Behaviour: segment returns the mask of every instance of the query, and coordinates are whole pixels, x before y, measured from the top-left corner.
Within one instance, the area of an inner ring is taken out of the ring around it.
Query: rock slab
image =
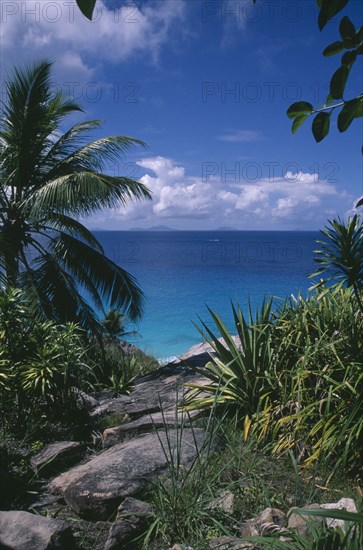
[[[118,397],[112,397],[108,394],[99,396],[98,400],[98,404],[90,413],[90,417],[98,417],[104,415],[120,415],[127,414],[131,417],[140,416],[168,410],[175,410],[175,406],[183,397],[186,390],[185,384],[192,382],[197,383],[207,382],[206,378],[197,373],[192,369],[179,365],[170,364],[161,368],[156,371],[137,380],[134,387],[128,396],[123,395]]]
[[[184,426],[190,424],[192,419],[196,418],[200,413],[200,411],[190,411],[188,414],[186,413],[171,411],[165,411],[142,416],[141,418],[128,422],[116,427],[105,429],[102,435],[102,443],[104,448],[108,448],[122,441],[128,433],[142,433],[167,426],[168,427]]]
[[[22,511],[0,511],[0,548],[11,550],[60,550],[64,549],[71,550],[75,549],[75,541],[70,528],[64,521],[52,519]]]
[[[123,499],[129,496],[134,496],[141,492],[157,476],[168,473],[168,464],[171,460],[169,446],[174,459],[179,451],[181,464],[186,465],[190,464],[203,449],[207,438],[204,430],[200,428],[185,428],[181,430],[170,430],[143,435],[115,446],[97,456],[86,463],[75,467],[55,478],[50,485],[51,492],[61,494],[69,506],[77,513],[87,519],[109,519]]]
[[[35,473],[40,473],[43,475],[47,475],[52,472],[59,471],[69,466],[80,458],[83,449],[81,444],[79,442],[71,441],[64,441],[52,443],[46,446],[36,455],[30,460],[31,467]]]

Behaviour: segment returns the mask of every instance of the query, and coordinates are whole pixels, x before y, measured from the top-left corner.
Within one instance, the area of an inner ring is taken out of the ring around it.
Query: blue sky
[[[321,53],[326,45],[338,39],[338,25],[341,15],[333,19],[321,33],[318,29],[315,0],[257,0],[255,7],[251,0],[217,1],[191,0],[98,1],[93,22],[89,22],[80,14],[73,1],[1,1],[1,46],[2,78],[13,65],[46,57],[55,60],[55,86],[78,100],[86,110],[85,119],[96,118],[105,121],[99,135],[121,134],[141,138],[149,145],[108,168],[109,173],[132,176],[149,185],[154,201],[97,213],[85,222],[92,228],[123,229],[163,224],[178,229],[210,229],[225,226],[241,229],[320,229],[331,216],[351,214],[354,202],[362,193],[362,122],[357,119],[345,134],[338,134],[335,115],[329,136],[318,145],[314,141],[308,120],[293,137],[290,122],[285,113],[290,104],[301,99],[317,105],[325,102],[330,77],[339,64],[339,57],[324,58]],[[353,68],[346,97],[356,96],[362,89],[362,66]],[[351,0],[346,12],[357,26],[362,24],[363,8],[360,0]],[[78,115],[69,125],[81,119]]]

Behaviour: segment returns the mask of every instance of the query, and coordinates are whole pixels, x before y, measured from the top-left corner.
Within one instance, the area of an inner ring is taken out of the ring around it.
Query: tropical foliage
[[[188,395],[188,409],[212,406],[216,402],[221,404],[226,403],[237,406],[244,414],[249,415],[256,411],[259,403],[261,393],[265,392],[269,386],[270,374],[274,372],[273,363],[273,351],[270,343],[273,326],[271,318],[272,300],[263,303],[260,310],[256,312],[255,318],[249,305],[249,318],[247,322],[240,307],[232,305],[232,309],[237,337],[232,337],[222,320],[217,314],[209,310],[219,334],[216,336],[204,322],[200,331],[214,350],[216,354],[215,358],[207,364],[208,374],[212,384],[202,388],[210,394],[210,398],[198,398],[201,387],[190,385],[195,390]]]
[[[136,378],[147,374],[159,367],[159,363],[152,357],[147,355],[137,348],[133,349],[125,350],[122,343],[115,339],[105,338],[100,346],[98,341],[93,340],[92,345],[87,352],[88,361],[93,365],[93,370],[94,378],[93,382],[95,390],[103,390],[107,389],[115,391],[117,393],[129,393],[133,386]]]
[[[79,221],[80,217],[88,215],[102,208],[123,205],[131,199],[139,200],[150,197],[149,191],[140,183],[126,177],[110,176],[103,172],[108,161],[118,158],[136,145],[144,145],[141,141],[129,137],[117,136],[99,138],[89,142],[87,135],[100,127],[100,121],[96,120],[77,123],[62,134],[65,116],[82,111],[79,105],[64,98],[61,93],[52,91],[51,63],[45,61],[23,70],[15,69],[13,77],[6,85],[7,100],[3,106],[0,129],[0,276],[3,283],[23,288],[32,304],[34,314],[59,322],[79,322],[86,329],[97,327],[97,317],[89,302],[102,312],[104,303],[127,314],[133,319],[140,315],[142,306],[142,293],[133,277],[105,256],[102,246],[88,229]]]
[[[35,423],[44,424],[43,414],[50,420],[72,422],[74,413],[82,405],[77,387],[87,389],[87,381],[93,378],[92,370],[86,360],[86,349],[81,329],[70,322],[62,326],[49,321],[35,321],[22,291],[10,288],[0,291],[0,389],[1,403],[0,408],[2,429],[10,433],[24,435]],[[77,414],[81,421],[81,415]]]
[[[287,116],[293,120],[292,130],[294,134],[309,116],[313,115],[312,130],[315,139],[318,143],[325,138],[329,132],[331,116],[334,111],[339,110],[337,121],[338,130],[343,133],[348,129],[353,120],[363,116],[363,93],[353,98],[347,99],[345,91],[347,82],[352,68],[358,57],[363,54],[363,27],[356,28],[352,21],[346,15],[341,19],[339,27],[340,39],[327,46],[322,53],[326,58],[343,52],[340,65],[331,77],[329,93],[323,106],[317,107],[306,101],[300,101],[291,105],[287,111]],[[350,0],[316,0],[319,10],[318,24],[321,31],[335,15],[345,8]]]
[[[108,337],[113,338],[119,338],[131,335],[137,334],[137,331],[130,331],[126,329],[128,321],[125,315],[119,310],[109,309],[106,314],[102,321],[102,325],[105,333]]]
[[[347,224],[338,218],[328,222],[326,229],[321,232],[325,239],[317,241],[321,248],[315,251],[316,256],[315,261],[319,264],[319,268],[311,277],[322,276],[324,273],[326,278],[321,281],[325,284],[331,281],[340,281],[346,286],[352,288],[363,313],[363,305],[361,301],[361,293],[363,286],[363,223],[359,216],[355,215],[353,218],[349,218]]]
[[[100,345],[98,339],[90,338],[80,326],[70,323],[59,325],[51,321],[34,320],[31,307],[23,291],[9,287],[0,290],[0,423],[3,429],[10,434],[26,433],[34,422],[41,428],[49,421],[61,421],[65,424],[76,420],[88,422],[80,412],[83,407],[83,392],[111,389],[117,393],[126,393],[131,389],[135,378],[154,370],[158,365],[157,361],[141,352],[128,353],[122,349],[117,340],[106,340]]]
[[[250,308],[248,322],[239,307],[232,306],[237,338],[233,338],[218,315],[210,312],[217,331],[215,333],[205,323],[201,329],[216,354],[207,365],[205,374],[211,381],[210,385],[192,386],[186,401],[187,409],[209,407],[215,403],[237,411],[243,424],[246,439],[253,435],[262,444],[268,444],[274,453],[280,454],[292,448],[299,460],[309,466],[318,462],[334,463],[335,467],[356,468],[361,464],[363,452],[363,345],[361,336],[363,329],[363,316],[361,308],[362,282],[362,233],[359,218],[355,217],[346,224],[339,220],[334,220],[326,234],[328,238],[315,258],[321,267],[317,274],[328,273],[330,282],[338,280],[336,284],[329,287],[318,284],[308,297],[291,297],[273,311],[271,302],[264,302],[254,318]]]

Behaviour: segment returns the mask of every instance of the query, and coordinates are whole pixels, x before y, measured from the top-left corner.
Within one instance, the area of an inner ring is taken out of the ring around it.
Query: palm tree
[[[104,319],[102,320],[102,324],[104,331],[110,339],[119,338],[131,335],[136,335],[139,334],[135,331],[130,331],[126,330],[126,326],[128,321],[125,315],[119,310],[109,309],[106,314]]]
[[[105,163],[115,159],[137,145],[144,145],[143,141],[123,136],[103,137],[90,142],[87,133],[100,127],[100,120],[77,123],[62,134],[60,129],[66,115],[82,110],[78,104],[64,98],[62,94],[51,90],[51,62],[43,61],[21,70],[15,69],[13,77],[6,86],[7,100],[2,106],[0,126],[0,276],[2,284],[23,287],[37,314],[60,322],[77,321],[87,329],[100,325],[92,305],[104,313],[104,305],[121,310],[131,319],[139,318],[142,308],[142,293],[133,277],[106,257],[100,243],[78,219],[103,208],[124,205],[130,200],[150,199],[150,192],[143,184],[126,177],[114,177],[104,173]]]

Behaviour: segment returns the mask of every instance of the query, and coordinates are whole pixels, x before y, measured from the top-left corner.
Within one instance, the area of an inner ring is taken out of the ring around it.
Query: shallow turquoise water
[[[241,232],[193,231],[164,232],[132,231],[93,232],[103,245],[107,255],[136,277],[145,295],[145,305],[143,318],[136,327],[130,323],[129,329],[137,329],[143,337],[131,336],[128,340],[159,358],[177,356],[202,339],[192,322],[198,322],[198,316],[205,322],[210,323],[207,305],[221,316],[233,332],[230,300],[237,302],[245,309],[249,298],[254,306],[260,304],[265,295],[283,298],[293,293],[305,292],[312,283],[307,276],[314,271],[313,252],[318,232],[279,232],[245,231]]]

